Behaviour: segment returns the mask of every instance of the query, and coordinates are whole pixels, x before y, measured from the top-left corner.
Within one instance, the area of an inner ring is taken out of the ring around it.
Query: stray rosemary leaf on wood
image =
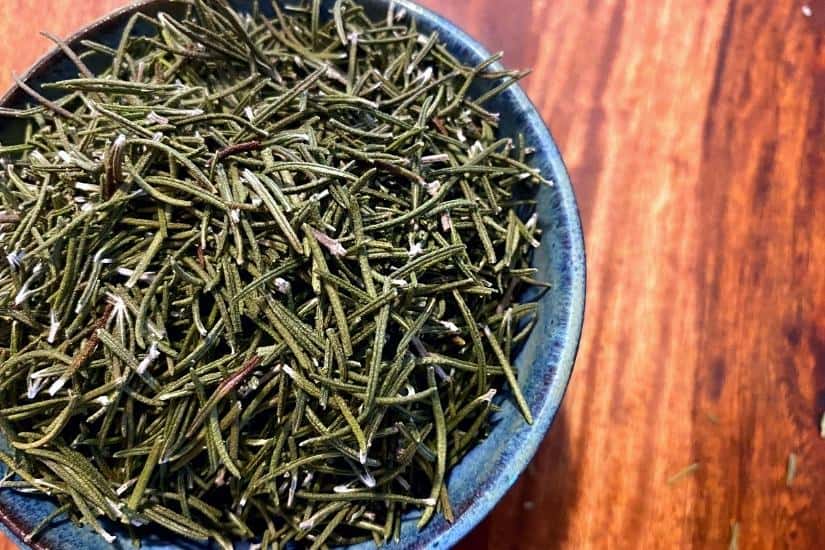
[[[738,550],[739,546],[739,541],[740,525],[738,521],[731,521],[731,534],[729,543],[728,550]]]
[[[788,457],[787,464],[787,468],[785,480],[786,487],[791,487],[794,480],[797,472],[797,468],[798,458],[795,453],[790,453]]]
[[[695,473],[699,469],[700,465],[698,462],[696,462],[684,468],[672,476],[667,480],[668,485],[675,485],[678,481]]]

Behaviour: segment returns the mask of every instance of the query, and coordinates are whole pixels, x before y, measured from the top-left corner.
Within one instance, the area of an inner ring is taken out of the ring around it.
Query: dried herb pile
[[[14,450],[0,456],[9,469],[1,489],[46,493],[61,503],[53,517],[66,513],[112,541],[104,519],[123,524],[135,537],[155,525],[196,540],[252,539],[273,548],[292,540],[316,548],[397,537],[403,513],[420,508],[423,527],[436,511],[452,517],[444,482],[447,473],[487,431],[496,391],[507,391],[528,421],[532,420],[509,359],[535,323],[536,305],[514,303],[525,286],[538,284],[528,260],[540,237],[532,194],[545,180],[528,165],[529,148],[497,135],[499,117],[484,105],[526,73],[491,69],[500,54],[475,67],[462,66],[434,35],[423,34],[397,9],[374,21],[354,1],[338,1],[329,15],[315,2],[266,15],[236,13],[222,0],[184,2],[185,17],[135,15],[116,49],[88,41],[73,49],[56,40],[77,67],[77,77],[43,87],[65,93],[53,102],[21,83],[34,99],[27,110],[0,110],[0,116],[26,119],[25,140],[0,145],[0,427]],[[479,82],[487,84],[482,96],[470,91]],[[104,57],[103,72],[88,68]],[[134,32],[148,24],[155,33]]]

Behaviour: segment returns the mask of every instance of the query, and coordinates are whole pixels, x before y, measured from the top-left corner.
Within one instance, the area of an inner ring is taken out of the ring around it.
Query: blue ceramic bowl
[[[401,542],[387,544],[388,549],[448,548],[456,543],[485,517],[513,484],[531,460],[558,410],[571,373],[581,333],[585,296],[585,253],[580,221],[573,191],[562,158],[540,115],[521,89],[513,87],[497,99],[491,110],[501,113],[501,133],[511,136],[523,132],[530,146],[537,150],[531,162],[556,184],[552,188],[543,186],[539,194],[539,214],[544,233],[540,248],[536,252],[533,265],[539,269],[539,278],[552,283],[552,289],[539,302],[539,322],[516,359],[519,379],[535,420],[532,425],[527,425],[510,400],[504,400],[489,437],[472,450],[448,477],[449,495],[454,508],[455,522],[451,525],[438,515],[420,532],[416,530],[414,514],[403,522]],[[395,0],[396,6],[406,8],[423,32],[437,31],[454,55],[467,64],[474,65],[490,56],[484,48],[453,24],[434,13],[405,0]],[[22,547],[25,534],[55,507],[49,500],[6,490],[0,492],[0,527]],[[129,16],[137,10],[149,12],[174,9],[170,0],[145,0],[108,16],[71,38],[70,45],[88,38],[114,47]],[[89,529],[78,527],[65,520],[39,539],[36,547],[59,549],[101,549],[111,547]],[[41,83],[73,77],[74,67],[56,49],[39,61],[23,78],[37,89]],[[153,550],[200,546],[159,532],[143,541],[143,547]],[[23,130],[9,120],[0,124],[0,141],[9,142]],[[13,88],[0,102],[4,106],[20,106],[27,100],[19,90]],[[367,9],[377,13],[386,10],[389,0],[361,0]],[[248,9],[255,0],[233,0],[240,9]],[[127,537],[119,537],[116,546],[131,547]],[[351,548],[360,550],[374,547],[371,542]],[[269,8],[269,2],[261,2],[262,12]]]

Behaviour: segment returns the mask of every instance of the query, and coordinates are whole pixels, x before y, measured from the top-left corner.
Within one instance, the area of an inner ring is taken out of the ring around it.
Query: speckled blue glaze
[[[542,188],[539,194],[539,213],[544,235],[534,259],[540,278],[552,283],[552,290],[539,302],[539,322],[516,359],[519,379],[535,420],[532,426],[527,426],[510,400],[504,400],[489,437],[472,450],[449,475],[448,488],[456,519],[451,526],[438,514],[423,531],[416,531],[414,513],[404,520],[400,542],[386,545],[388,549],[444,549],[453,546],[487,515],[520,475],[534,455],[558,410],[571,373],[581,333],[585,296],[585,255],[581,227],[574,194],[561,156],[541,117],[520,87],[513,87],[496,100],[490,109],[501,113],[501,133],[511,136],[523,131],[529,144],[537,149],[532,161],[556,186]],[[406,8],[423,32],[437,31],[454,55],[472,66],[489,56],[482,46],[450,22],[432,12],[405,0],[395,0],[396,6]],[[0,492],[0,528],[23,547],[22,537],[55,506],[46,499],[5,490]],[[90,529],[77,527],[65,520],[38,540],[38,548],[94,550],[112,548]],[[153,12],[169,8],[167,0],[148,0],[110,15],[72,38],[70,44],[87,37],[114,46],[127,17],[137,9]],[[25,78],[34,85],[72,76],[72,67],[59,52],[52,52],[37,64]],[[143,539],[143,549],[160,550],[179,548],[197,549],[205,547],[164,534]],[[0,141],[7,141],[21,131],[13,122],[1,122]],[[389,0],[361,0],[368,10],[378,13],[386,9]],[[24,100],[18,90],[12,90],[0,103],[15,106]],[[240,9],[247,9],[254,0],[233,0]],[[120,537],[114,547],[131,548],[126,537]],[[354,550],[374,548],[373,542],[350,547]],[[6,442],[0,440],[0,446],[8,453]],[[268,9],[268,2],[263,2],[262,11]]]

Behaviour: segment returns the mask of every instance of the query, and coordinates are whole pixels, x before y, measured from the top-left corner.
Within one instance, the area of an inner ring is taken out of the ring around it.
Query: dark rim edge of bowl
[[[449,547],[457,543],[487,516],[523,473],[550,429],[568,387],[579,346],[583,327],[586,296],[586,251],[579,210],[568,171],[547,124],[536,107],[519,84],[512,88],[518,103],[527,107],[542,123],[538,138],[543,142],[557,177],[555,183],[563,197],[564,210],[568,223],[574,260],[571,264],[571,292],[567,336],[556,367],[556,376],[550,388],[552,394],[543,403],[521,454],[506,468],[515,473],[509,481],[504,478],[505,470],[501,471],[486,498],[470,507],[447,528],[436,533],[430,543],[435,547],[442,545]],[[64,41],[71,46],[140,10],[163,4],[175,3],[175,0],[137,0],[104,16],[85,26]],[[435,11],[416,4],[410,0],[394,0],[396,4],[407,9],[417,16],[427,17],[454,33],[454,37],[482,57],[489,57],[487,50],[464,30]],[[0,527],[18,546],[48,550],[39,544],[23,542],[27,529],[21,521],[0,508]],[[37,78],[64,54],[59,47],[53,47],[36,61],[20,78],[24,83]],[[24,92],[14,82],[0,99],[0,106],[10,105]]]

